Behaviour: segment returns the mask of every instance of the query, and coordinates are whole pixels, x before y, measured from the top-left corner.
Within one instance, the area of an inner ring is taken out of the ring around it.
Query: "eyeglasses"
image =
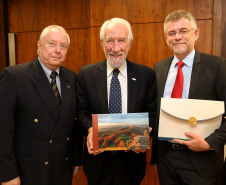
[[[183,36],[187,34],[192,30],[195,28],[193,28],[189,30],[184,29],[186,30],[181,30],[178,32],[173,31],[166,34],[166,36],[173,38],[176,37],[177,32],[178,33],[182,36]]]

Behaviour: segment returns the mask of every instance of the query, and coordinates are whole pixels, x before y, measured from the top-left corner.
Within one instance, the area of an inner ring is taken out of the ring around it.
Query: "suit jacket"
[[[76,95],[77,87],[77,74],[71,70],[61,66],[60,71],[62,106],[61,110],[46,75],[37,58],[34,61],[6,68],[2,72],[0,78],[0,159],[0,181],[4,182],[20,176],[22,185],[45,185],[49,184],[56,185],[71,185],[72,181],[73,165],[77,166],[81,165],[82,149],[82,141],[79,141],[81,135],[78,129],[75,120],[77,116],[77,99]],[[73,153],[73,148],[75,149]]]
[[[195,55],[191,77],[189,95],[189,99],[217,100],[226,102],[226,59],[219,57],[202,53],[195,51]],[[189,149],[189,154],[192,162],[195,168],[201,176],[208,177],[212,177],[218,173],[222,166],[222,158],[223,154],[222,148],[224,144],[226,136],[226,120],[224,115],[222,122],[221,127],[209,136],[205,139],[209,143],[213,150],[212,151],[198,152],[194,152]],[[154,71],[156,76],[157,84],[157,113],[159,119],[160,103],[161,97],[163,97],[164,89],[168,73],[173,57],[170,57],[159,62],[154,65]],[[157,118],[154,137],[153,142],[153,148],[151,164],[157,163],[157,157],[156,152],[158,140],[158,120]]]
[[[106,60],[98,63],[88,65],[81,68],[79,74],[78,90],[79,106],[79,114],[80,112],[79,120],[83,133],[87,136],[88,129],[92,126],[91,114],[101,114],[108,113],[107,77],[107,69]],[[149,112],[150,127],[154,124],[155,120],[155,111],[156,113],[155,104],[156,103],[155,96],[155,78],[152,69],[142,65],[133,63],[127,60],[128,96],[128,113],[145,112]],[[101,168],[105,152],[102,153],[95,156],[88,154],[86,145],[84,149],[84,154],[83,165],[85,174],[90,182],[95,183],[100,175]],[[132,166],[133,180],[135,184],[140,184],[145,174],[146,168],[146,157],[145,153],[137,154],[130,150],[131,166]],[[132,78],[136,78],[135,82]]]

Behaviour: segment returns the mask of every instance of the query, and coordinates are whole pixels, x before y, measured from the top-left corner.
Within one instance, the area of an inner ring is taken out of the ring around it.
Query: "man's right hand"
[[[6,182],[1,182],[1,185],[20,185],[21,183],[20,178],[18,177],[14,179]]]
[[[92,126],[90,129],[89,127],[87,139],[87,144],[86,142],[87,146],[87,147],[89,154],[97,155],[98,154],[103,152],[97,151],[93,151],[93,131]]]

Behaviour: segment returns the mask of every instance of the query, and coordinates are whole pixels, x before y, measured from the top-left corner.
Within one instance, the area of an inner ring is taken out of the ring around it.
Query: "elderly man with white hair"
[[[155,106],[156,102],[155,95],[155,79],[153,70],[146,66],[134,63],[126,59],[128,53],[132,45],[133,37],[131,26],[126,20],[119,18],[113,18],[105,22],[100,29],[100,35],[101,45],[106,56],[106,59],[97,63],[84,66],[80,69],[78,85],[79,113],[79,122],[84,134],[87,138],[86,145],[84,149],[84,156],[83,160],[84,170],[89,185],[139,185],[142,181],[146,171],[146,155],[144,150],[124,151],[110,152],[112,151],[98,152],[93,151],[93,144],[92,135],[93,135],[91,114],[97,114],[120,113],[128,113],[149,112],[149,121],[151,128],[155,121]],[[117,110],[112,103],[112,99],[114,99],[112,91],[117,92],[115,96],[117,99]],[[117,85],[112,86],[113,80]]]

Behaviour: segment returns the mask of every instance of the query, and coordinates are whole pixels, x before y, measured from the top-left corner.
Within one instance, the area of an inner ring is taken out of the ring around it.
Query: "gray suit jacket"
[[[190,85],[189,95],[189,99],[217,100],[226,102],[226,59],[219,57],[202,53],[196,51],[194,61],[191,78]],[[222,149],[225,143],[226,133],[226,121],[225,116],[222,121],[221,127],[205,139],[209,143],[213,150],[214,151],[197,152],[189,151],[190,156],[193,164],[199,173],[203,176],[207,177],[211,177],[217,174],[222,166],[222,155],[223,157]],[[152,158],[151,163],[153,164],[157,162],[156,150],[158,142],[158,122],[160,107],[160,101],[163,94],[166,81],[168,73],[173,57],[170,57],[159,62],[154,65],[154,71],[156,76],[157,84],[157,118],[156,125],[154,133],[153,146]]]

